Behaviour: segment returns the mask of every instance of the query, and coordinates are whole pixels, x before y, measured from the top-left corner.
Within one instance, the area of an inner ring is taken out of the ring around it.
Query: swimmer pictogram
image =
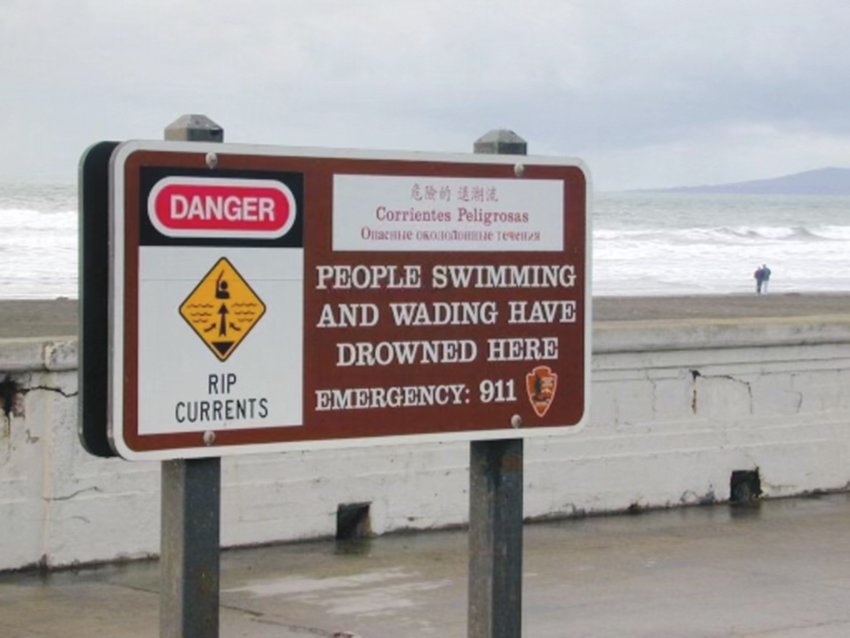
[[[265,306],[263,302],[228,259],[221,257],[184,301],[179,309],[180,314],[189,325],[219,360],[224,361],[232,354],[265,312]]]

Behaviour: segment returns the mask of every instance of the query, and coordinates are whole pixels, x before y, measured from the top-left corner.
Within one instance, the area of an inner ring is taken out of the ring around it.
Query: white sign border
[[[328,449],[361,448],[379,445],[395,445],[560,436],[582,430],[587,424],[591,404],[592,308],[592,182],[588,168],[580,159],[524,155],[454,154],[260,145],[224,144],[219,143],[131,140],[120,144],[115,150],[110,161],[110,219],[109,318],[109,361],[107,404],[107,421],[108,437],[115,451],[124,459],[160,461],[178,459],[221,457],[233,455]],[[341,439],[184,448],[172,448],[165,450],[138,451],[130,448],[123,438],[124,321],[125,233],[124,218],[115,211],[123,211],[125,194],[124,171],[127,160],[138,151],[169,152],[182,154],[197,153],[204,158],[209,152],[219,156],[234,155],[367,160],[380,160],[443,163],[514,165],[516,174],[521,175],[525,166],[556,166],[576,168],[584,174],[586,189],[585,249],[584,326],[584,403],[581,419],[575,425],[539,427],[528,429],[514,428],[507,422],[502,429],[474,430],[458,432],[417,434]]]

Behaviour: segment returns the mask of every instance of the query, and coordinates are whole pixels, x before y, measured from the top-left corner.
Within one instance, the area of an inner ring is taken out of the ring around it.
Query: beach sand
[[[790,293],[758,295],[752,294],[730,295],[710,295],[667,297],[599,297],[593,299],[593,313],[594,321],[610,322],[625,321],[693,319],[720,319],[841,315],[850,316],[850,293]]]
[[[745,295],[711,295],[668,297],[598,297],[593,299],[593,314],[595,322],[692,319],[725,319],[763,317],[794,317],[836,315],[850,315],[850,293],[826,294],[793,294]],[[64,337],[77,335],[78,300],[61,298],[54,300],[0,300],[0,338],[41,337]]]

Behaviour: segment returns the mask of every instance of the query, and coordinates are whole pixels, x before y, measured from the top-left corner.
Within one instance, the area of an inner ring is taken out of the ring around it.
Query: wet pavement
[[[751,636],[783,638],[842,637],[850,635],[850,493],[771,501],[749,506],[720,505],[533,524],[525,527],[523,635],[535,638],[653,636]],[[222,556],[221,637],[331,637],[336,632],[350,632],[365,638],[466,636],[466,533],[459,530],[341,542],[323,541],[224,552]],[[0,635],[4,638],[62,637],[142,638],[158,636],[158,564],[153,561],[47,574],[19,573],[0,575]]]

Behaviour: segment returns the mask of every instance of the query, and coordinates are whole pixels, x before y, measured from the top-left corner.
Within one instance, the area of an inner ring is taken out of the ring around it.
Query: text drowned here
[[[399,365],[455,364],[472,362],[478,358],[479,348],[475,341],[463,339],[451,340],[422,340],[337,343],[337,367],[369,367]],[[556,360],[559,356],[559,340],[557,336],[545,337],[492,338],[486,340],[486,360],[492,362],[517,361],[535,361]]]

